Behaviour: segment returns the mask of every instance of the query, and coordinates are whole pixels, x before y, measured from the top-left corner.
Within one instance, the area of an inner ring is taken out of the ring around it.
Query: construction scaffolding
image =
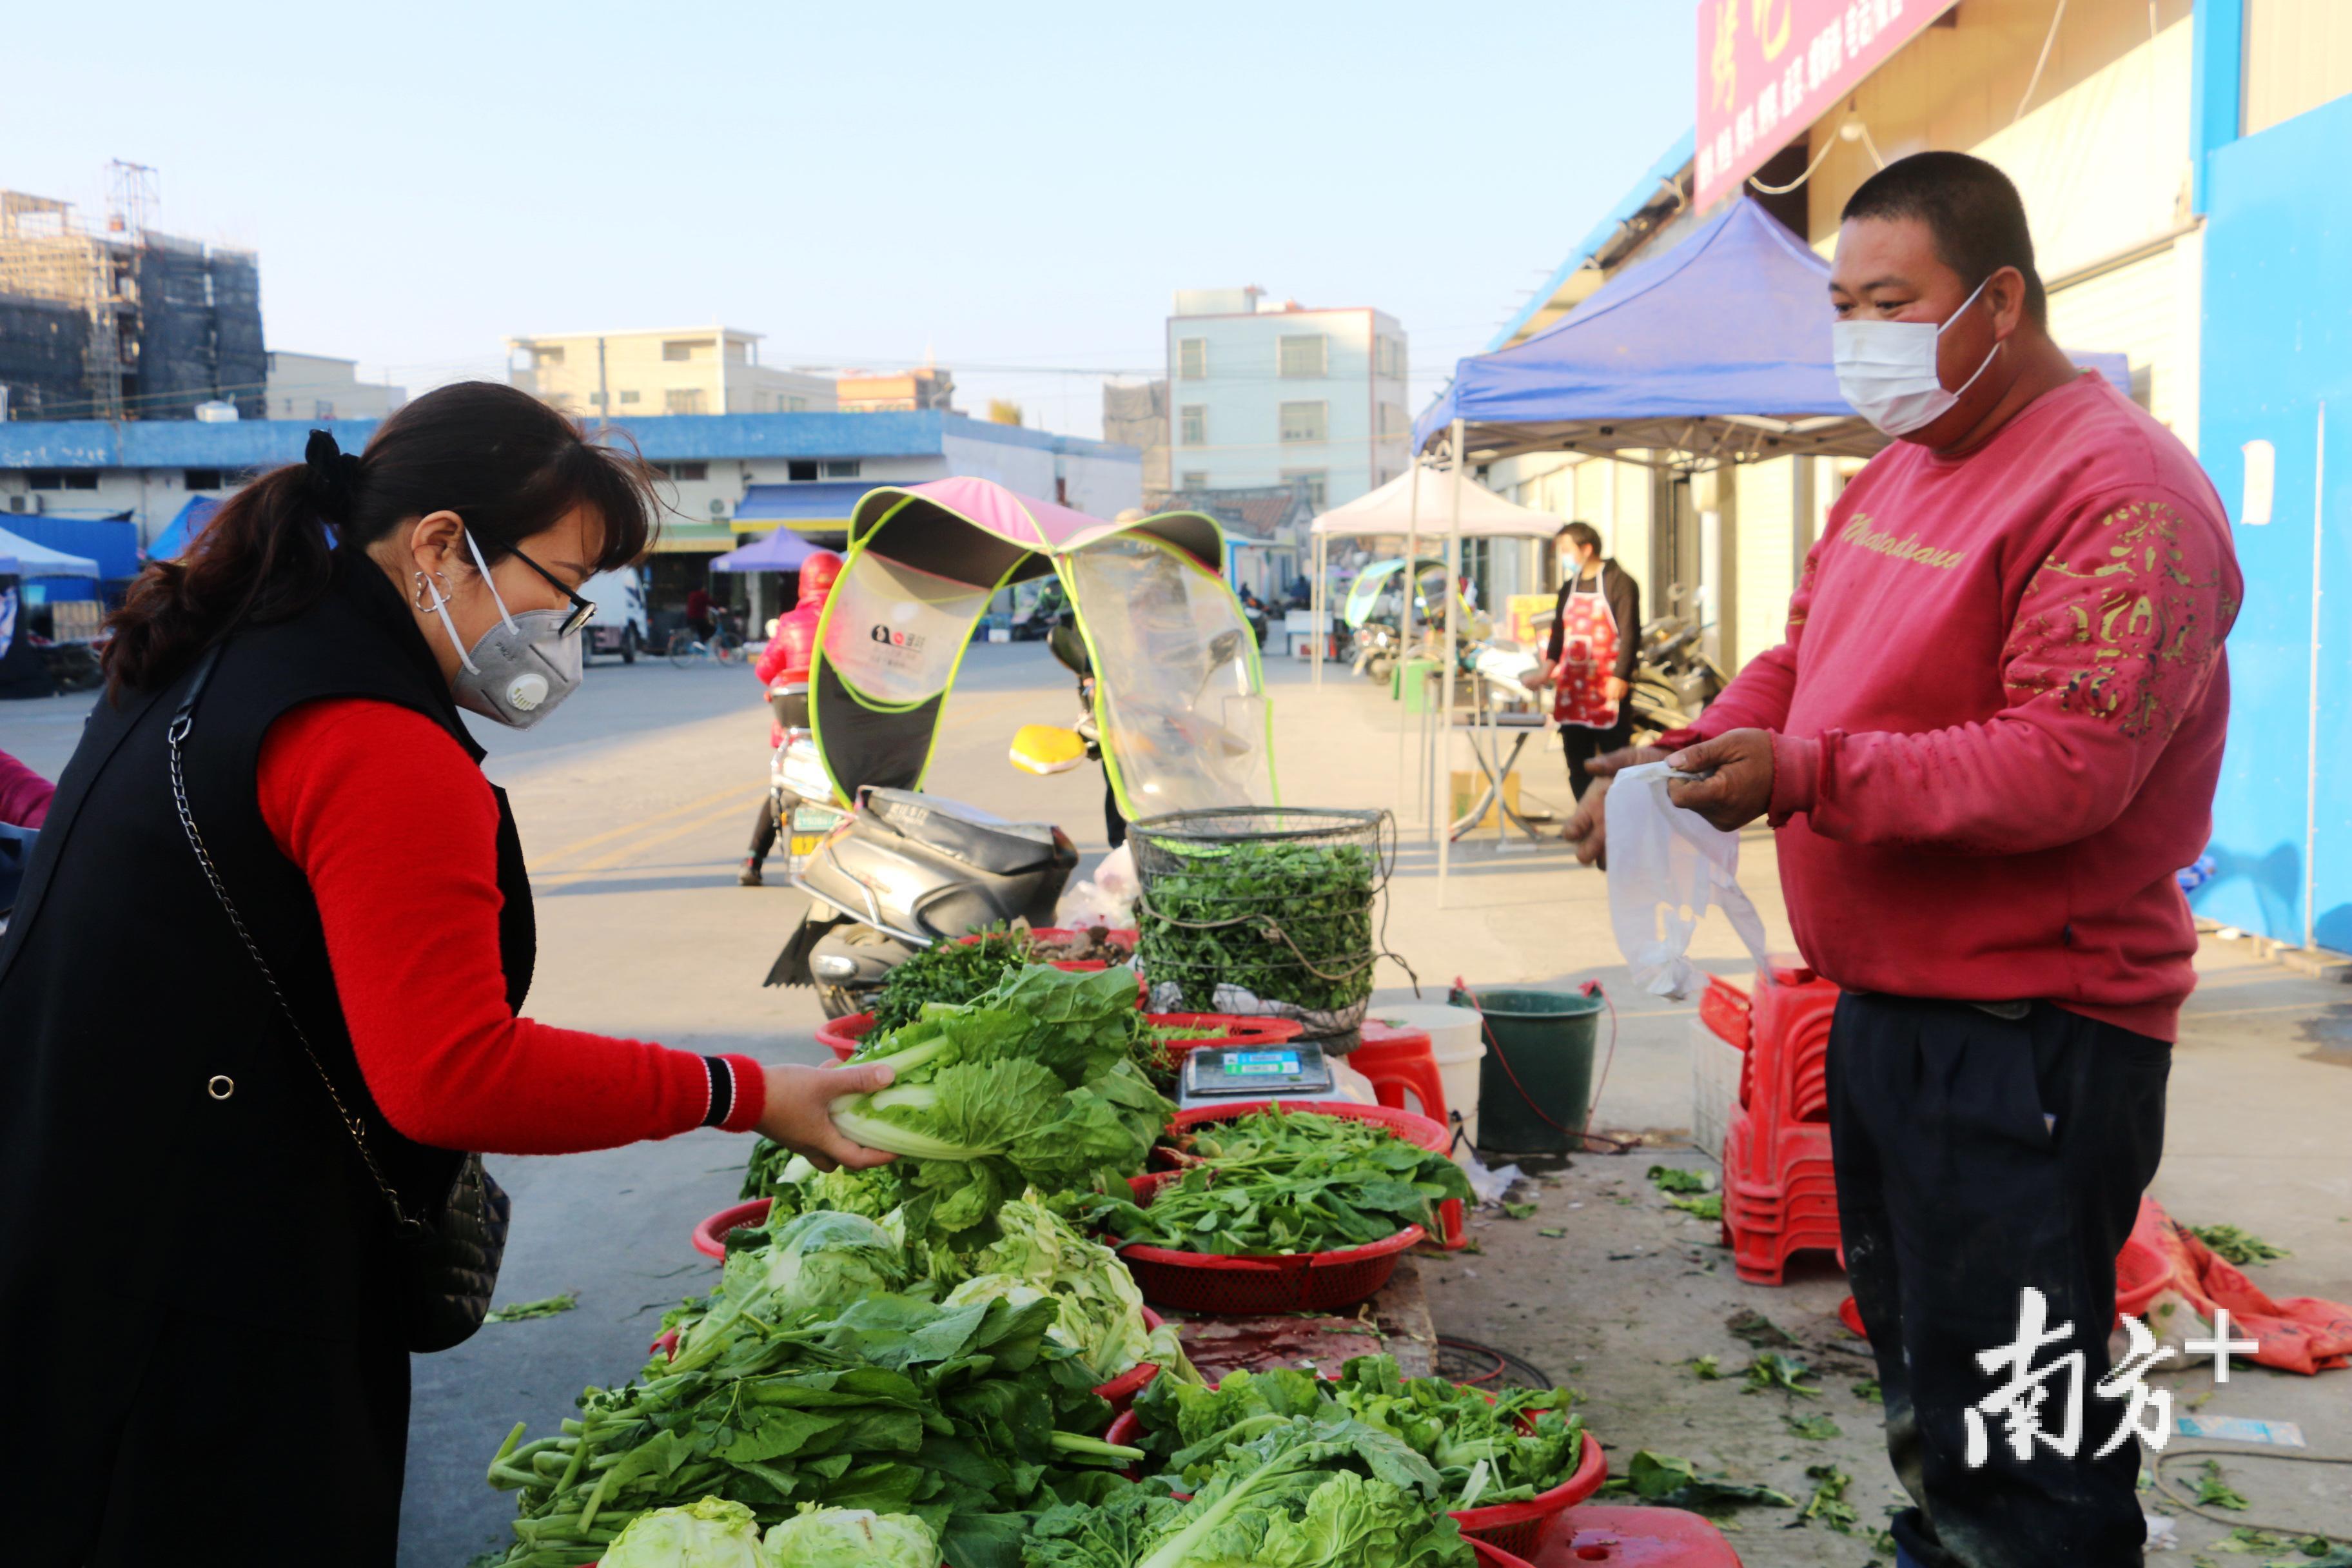
[[[119,162],[111,167],[108,233],[85,230],[66,201],[0,190],[0,416],[14,418],[189,418],[204,402],[230,401],[244,418],[265,416],[267,367],[260,312],[257,257],[154,232],[145,226],[155,200],[152,170]]]

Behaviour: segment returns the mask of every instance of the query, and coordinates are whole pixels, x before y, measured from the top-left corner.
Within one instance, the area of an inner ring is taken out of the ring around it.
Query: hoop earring
[[[419,613],[436,613],[452,600],[446,574],[438,572],[429,574],[419,569],[414,574],[415,583],[412,594],[412,605]]]

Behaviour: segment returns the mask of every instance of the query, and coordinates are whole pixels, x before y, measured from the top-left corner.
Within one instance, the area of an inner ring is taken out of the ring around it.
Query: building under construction
[[[152,198],[152,171],[117,164],[114,200],[105,232],[91,232],[78,222],[70,203],[0,190],[0,418],[185,419],[201,405],[226,401],[244,417],[264,417],[266,371],[257,256],[147,230],[142,219]]]

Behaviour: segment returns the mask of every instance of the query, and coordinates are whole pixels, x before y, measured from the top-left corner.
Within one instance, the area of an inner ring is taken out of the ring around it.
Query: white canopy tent
[[[72,576],[98,579],[100,571],[96,561],[40,544],[0,528],[0,576],[12,574],[26,577]]]
[[[1363,496],[1318,516],[1310,528],[1317,542],[1313,586],[1318,629],[1313,679],[1320,686],[1326,638],[1323,614],[1327,601],[1328,541],[1332,536],[1404,535],[1407,578],[1403,606],[1402,644],[1412,647],[1417,585],[1412,566],[1423,533],[1444,538],[1447,584],[1441,700],[1434,744],[1442,753],[1448,746],[1453,731],[1456,666],[1453,651],[1459,631],[1460,595],[1450,590],[1460,577],[1460,541],[1465,538],[1549,538],[1562,526],[1562,519],[1519,506],[1482,486],[1467,483],[1457,457],[1463,449],[1461,423],[1454,424],[1445,461],[1424,461],[1418,454],[1406,473]],[[1439,856],[1439,906],[1444,908],[1453,837],[1450,827],[1437,834]],[[1432,826],[1435,827],[1438,807],[1433,785],[1429,805]]]

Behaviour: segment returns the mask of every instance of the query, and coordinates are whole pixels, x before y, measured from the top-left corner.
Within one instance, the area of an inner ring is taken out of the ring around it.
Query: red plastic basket
[[[830,1049],[837,1060],[846,1061],[855,1051],[859,1042],[875,1026],[875,1016],[870,1012],[863,1012],[828,1020],[816,1032],[815,1040]]]
[[[1595,1493],[1608,1477],[1608,1462],[1601,1443],[1590,1431],[1583,1431],[1578,1466],[1563,1482],[1527,1500],[1452,1511],[1466,1538],[1512,1554],[1532,1551],[1545,1523]]]
[[[1290,1113],[1310,1113],[1381,1124],[1409,1142],[1441,1154],[1448,1153],[1453,1140],[1450,1129],[1436,1120],[1403,1110],[1345,1100],[1281,1102],[1281,1108]],[[1180,1134],[1195,1126],[1232,1120],[1277,1104],[1270,1100],[1254,1100],[1201,1106],[1180,1111],[1171,1121],[1171,1131]],[[1459,1199],[1448,1199],[1438,1207],[1444,1232],[1439,1244],[1453,1251],[1466,1246],[1464,1208]]]
[[[1272,1017],[1197,1013],[1147,1014],[1146,1022],[1155,1027],[1197,1030],[1199,1035],[1159,1042],[1171,1068],[1179,1066],[1189,1053],[1201,1047],[1244,1047],[1277,1044],[1296,1037],[1304,1026],[1301,1021]]]
[[[1297,1255],[1225,1256],[1179,1250],[1135,1242],[1117,1248],[1148,1300],[1181,1310],[1223,1315],[1326,1310],[1360,1301],[1378,1292],[1393,1273],[1398,1257],[1427,1236],[1422,1226],[1409,1225],[1389,1238],[1358,1247]],[[1150,1185],[1138,1201],[1146,1208],[1159,1187],[1180,1177],[1181,1173],[1158,1173],[1137,1179]]]

